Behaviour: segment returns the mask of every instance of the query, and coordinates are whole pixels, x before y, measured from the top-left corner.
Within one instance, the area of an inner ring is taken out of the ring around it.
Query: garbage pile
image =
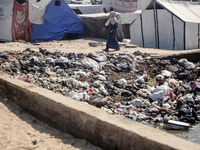
[[[181,59],[172,58],[166,59],[152,56],[138,51],[133,53],[121,53],[117,54],[111,53],[94,53],[85,54],[81,53],[77,54],[64,52],[51,52],[40,48],[39,52],[33,51],[29,49],[22,51],[0,51],[0,59],[1,69],[9,74],[14,78],[37,85],[37,86],[42,87],[72,98],[79,101],[93,105],[106,111],[111,114],[123,115],[128,118],[135,120],[154,127],[160,126],[170,120],[180,121],[194,124],[199,122],[198,114],[200,113],[200,63],[194,63],[189,61],[185,58]]]

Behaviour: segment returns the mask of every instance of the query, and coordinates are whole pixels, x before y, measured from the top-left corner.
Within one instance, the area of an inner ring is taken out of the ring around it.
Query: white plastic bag
[[[152,93],[154,94],[150,94],[150,98],[154,101],[158,101],[163,99],[165,96],[165,95],[164,91],[159,91],[157,92]]]
[[[169,92],[169,91],[173,91],[174,90],[169,87],[170,86],[164,85],[160,85],[162,86],[157,86],[159,87],[155,88],[154,92],[163,91],[164,93],[165,94]]]
[[[169,78],[170,76],[171,78],[171,72],[167,71],[168,70],[163,70],[161,74],[165,77]]]
[[[95,71],[99,72],[99,64],[94,60],[90,58],[85,58],[80,61],[82,66],[87,69],[93,69]]]
[[[86,88],[86,85],[80,81],[77,80],[72,78],[69,78],[62,81],[69,87],[74,88]]]

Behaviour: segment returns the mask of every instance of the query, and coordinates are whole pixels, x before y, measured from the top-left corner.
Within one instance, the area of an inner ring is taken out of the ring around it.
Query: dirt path
[[[85,39],[70,40],[58,41],[46,42],[30,43],[14,42],[4,43],[0,43],[0,50],[23,50],[27,48],[37,51],[40,47],[46,49],[50,51],[72,52],[79,53],[100,52],[105,48],[106,41],[105,39],[91,38],[83,38]],[[133,52],[139,50],[139,51],[148,53],[154,55],[168,55],[184,53],[192,52],[196,52],[196,51],[200,52],[200,50],[185,50],[181,51],[167,50],[151,49],[147,48],[138,48],[140,47],[134,48],[127,48],[124,46],[123,45],[126,43],[119,43],[122,45],[121,47],[121,51],[117,51],[117,53],[124,52]],[[92,47],[90,46],[89,45],[90,42],[100,42],[104,44],[103,46]],[[111,52],[115,52],[116,54],[116,51],[111,50]]]
[[[100,150],[100,148],[94,146],[89,143],[85,140],[76,139],[70,135],[65,133],[63,133],[34,118],[34,117],[27,113],[18,106],[15,104],[10,100],[8,100],[0,91],[0,145],[0,149],[3,150]]]

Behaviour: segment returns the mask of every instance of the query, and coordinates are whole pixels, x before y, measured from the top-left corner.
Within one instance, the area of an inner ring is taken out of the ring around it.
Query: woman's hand
[[[103,32],[107,29],[103,28],[102,31]]]
[[[110,30],[110,33],[114,32],[112,31],[114,30]]]

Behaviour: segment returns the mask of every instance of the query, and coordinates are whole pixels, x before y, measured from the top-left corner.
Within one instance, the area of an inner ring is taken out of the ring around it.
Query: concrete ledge
[[[16,103],[26,110],[39,119],[60,130],[71,134],[76,137],[85,139],[95,145],[102,147],[103,149],[116,150],[120,149],[121,150],[164,150],[173,149],[190,150],[188,149],[198,150],[200,149],[200,145],[187,141],[178,138],[174,136],[159,130],[141,124],[131,120],[125,118],[121,116],[117,116],[111,115],[98,108],[73,100],[72,99],[53,92],[43,88],[40,88],[34,85],[27,83],[21,81],[16,79],[11,79],[7,73],[0,72],[0,89],[10,98]]]

